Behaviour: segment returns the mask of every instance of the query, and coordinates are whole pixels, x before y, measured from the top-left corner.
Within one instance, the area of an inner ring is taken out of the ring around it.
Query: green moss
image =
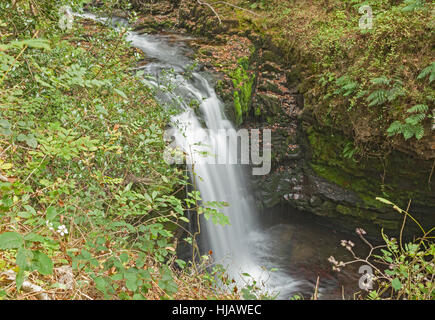
[[[430,190],[423,187],[427,181],[427,175],[430,170],[430,166],[417,160],[395,152],[387,159],[383,165],[380,159],[368,159],[360,162],[347,158],[344,151],[350,140],[337,133],[326,133],[309,126],[306,130],[312,153],[310,165],[317,175],[344,188],[354,191],[363,200],[365,208],[371,208],[380,209],[385,207],[374,198],[381,196],[389,198],[393,196],[398,205],[405,206],[409,199],[413,199],[413,203],[427,204],[428,199],[430,199]],[[385,177],[383,182],[382,176],[385,171]]]
[[[338,204],[340,205],[337,205],[336,210],[340,213],[344,215],[348,215],[353,216],[364,219],[375,220],[378,216],[378,214],[373,211],[370,211],[366,210],[356,207],[350,207],[342,205]]]
[[[244,116],[248,114],[251,103],[252,88],[254,81],[254,76],[248,73],[249,61],[247,57],[239,59],[239,67],[230,74],[235,89],[234,94],[234,107],[236,122],[237,125],[240,125],[243,121]]]
[[[243,121],[243,114],[242,107],[240,101],[239,94],[236,90],[234,93],[234,106],[235,120],[237,125],[240,125]]]

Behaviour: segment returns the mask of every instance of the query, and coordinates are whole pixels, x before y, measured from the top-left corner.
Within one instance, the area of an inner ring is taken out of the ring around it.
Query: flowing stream
[[[320,295],[329,298],[341,298],[341,283],[337,277],[330,273],[330,267],[326,261],[329,253],[317,251],[323,245],[336,246],[340,238],[329,231],[305,221],[285,221],[281,218],[261,222],[246,180],[246,166],[234,164],[204,164],[206,158],[210,160],[214,155],[227,152],[230,159],[237,159],[237,155],[231,152],[238,149],[221,141],[227,137],[218,134],[218,129],[234,130],[232,123],[227,119],[223,111],[223,104],[216,94],[207,74],[198,72],[191,68],[193,61],[188,58],[191,49],[185,43],[188,38],[177,35],[152,35],[129,32],[127,38],[131,45],[143,51],[150,61],[140,69],[144,71],[144,81],[156,90],[159,101],[170,108],[175,107],[180,111],[171,118],[172,131],[170,135],[175,139],[175,144],[189,154],[194,165],[189,165],[191,176],[204,201],[225,201],[230,205],[219,210],[229,218],[230,226],[221,226],[202,218],[201,227],[202,240],[206,248],[212,250],[214,260],[226,266],[229,274],[241,283],[254,279],[270,292],[279,293],[279,298],[286,299],[297,293],[308,295],[313,294],[317,275],[322,274],[322,282],[320,286]],[[80,16],[105,22],[105,18],[98,18],[90,14],[81,14]],[[127,24],[123,19],[116,19],[116,23]],[[283,215],[270,213],[270,217]],[[196,111],[191,104],[199,106]],[[270,268],[277,268],[271,273]],[[241,274],[246,272],[250,277]]]

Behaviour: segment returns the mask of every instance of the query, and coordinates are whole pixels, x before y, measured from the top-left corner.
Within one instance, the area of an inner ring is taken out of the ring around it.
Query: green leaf
[[[127,253],[122,253],[119,257],[122,263],[126,263],[129,259],[129,257]]]
[[[23,244],[23,237],[19,233],[13,232],[6,232],[1,234],[0,235],[0,249],[4,250],[9,249],[13,249],[20,248]]]
[[[18,212],[17,216],[18,215],[20,217],[27,219],[32,217],[32,213],[27,211],[25,212]]]
[[[141,294],[137,293],[133,295],[133,300],[146,300],[146,298]]]
[[[385,77],[377,77],[379,78],[375,78],[370,81],[374,84],[380,85],[378,84],[389,85],[391,81],[391,80]]]
[[[107,295],[107,284],[106,280],[102,277],[96,277],[94,280],[96,288],[100,291]]]
[[[416,127],[415,132],[415,136],[417,140],[420,140],[424,135],[424,127],[420,124]]]
[[[376,105],[380,105],[386,102],[387,100],[387,95],[385,90],[377,90],[375,91],[367,97],[367,101],[369,102],[369,107]]]
[[[57,214],[56,208],[52,207],[49,207],[46,212],[46,219],[50,221],[52,221],[56,218]]]
[[[24,236],[24,240],[26,241],[35,242],[41,242],[41,243],[45,242],[46,239],[42,236],[35,233],[29,233]]]
[[[428,106],[424,104],[417,104],[419,105],[415,105],[407,110],[407,113],[412,113],[416,112],[420,113],[424,113],[428,111]]]
[[[380,197],[376,197],[376,201],[377,200],[384,203],[389,205],[393,205],[393,203],[388,200],[385,199]]]
[[[41,274],[43,275],[47,275],[52,274],[53,268],[53,263],[51,259],[44,253],[39,251],[35,251],[34,254],[34,258],[32,262],[33,267]]]
[[[11,129],[11,125],[8,121],[4,119],[0,119],[0,134],[6,135],[10,135],[12,133]]]
[[[48,40],[42,39],[28,39],[30,40],[25,40],[15,43],[20,45],[18,46],[22,46],[26,45],[33,48],[50,50],[50,48]]]
[[[187,223],[189,223],[189,219],[185,217],[181,216],[180,215],[179,219]]]
[[[128,290],[133,291],[133,292],[137,290],[137,273],[130,269],[129,270],[129,271],[124,273],[124,276],[126,280],[126,286]]]
[[[32,251],[28,249],[24,248],[20,247],[22,248],[19,248],[16,257],[16,264],[19,266],[20,270],[28,270],[32,263],[33,256],[34,256]]]
[[[431,83],[435,80],[435,62],[432,62],[428,67],[424,68],[420,74],[418,75],[417,79],[422,79],[430,75],[429,80],[430,84]]]
[[[183,269],[185,268],[186,264],[186,262],[180,259],[176,259],[175,261],[180,268]]]
[[[135,265],[136,263],[136,267],[141,268],[144,266],[145,262],[147,257],[146,256],[143,252],[139,252],[138,257],[136,260]]]
[[[397,291],[401,289],[402,285],[399,279],[397,278],[395,278],[391,283],[391,284],[394,289],[395,290]]]
[[[241,290],[243,298],[246,300],[256,300],[257,298],[249,289],[245,288],[244,288]]]
[[[36,139],[33,135],[28,135],[25,141],[28,146],[32,148],[36,148],[38,145],[38,143]]]
[[[24,270],[20,268],[18,272],[17,271],[16,280],[17,291],[20,291],[22,285],[24,281]]]
[[[127,100],[128,98],[124,92],[120,90],[115,88],[114,91],[120,95],[122,97]]]

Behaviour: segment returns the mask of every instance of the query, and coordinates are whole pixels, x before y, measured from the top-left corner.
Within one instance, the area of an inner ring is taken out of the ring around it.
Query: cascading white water
[[[177,145],[191,156],[189,168],[196,187],[200,191],[203,201],[224,201],[230,205],[219,210],[229,218],[230,226],[221,226],[203,219],[201,225],[206,228],[206,236],[215,261],[226,266],[229,273],[240,285],[251,280],[242,277],[242,273],[247,273],[258,282],[267,281],[266,288],[273,291],[279,290],[282,295],[287,296],[297,288],[300,282],[295,280],[283,271],[270,274],[263,269],[273,267],[270,250],[266,245],[272,241],[266,234],[256,230],[257,212],[251,195],[244,179],[244,166],[230,163],[237,163],[237,147],[233,145],[237,140],[227,140],[227,136],[218,134],[218,129],[234,130],[232,123],[224,116],[223,104],[206,78],[198,72],[188,72],[192,63],[187,57],[187,48],[181,44],[171,45],[170,38],[162,35],[158,36],[128,32],[127,39],[135,47],[142,50],[152,61],[143,67],[146,83],[157,89],[155,94],[162,103],[181,111],[171,118],[173,130],[172,134]],[[226,154],[229,160],[227,164],[211,164],[210,159],[219,154]],[[76,15],[107,23],[107,18],[99,18],[94,15],[88,13]],[[194,100],[198,101],[202,120],[195,112],[189,103]],[[126,21],[117,18],[115,22],[125,26]],[[186,73],[191,74],[187,78]]]
[[[182,46],[171,46],[160,37],[142,35],[131,33],[128,38],[134,46],[144,51],[148,56],[157,60],[146,65],[143,70],[152,77],[147,77],[147,82],[154,86],[164,90],[159,90],[160,100],[169,104],[175,100],[182,111],[171,119],[172,124],[175,130],[172,134],[176,142],[191,158],[189,168],[196,187],[200,191],[203,201],[223,201],[230,205],[219,210],[229,218],[230,224],[225,226],[217,225],[210,220],[201,220],[206,229],[206,236],[216,262],[224,264],[233,277],[240,278],[241,273],[247,273],[256,278],[262,271],[254,262],[250,254],[248,240],[248,234],[255,228],[256,210],[251,196],[243,177],[243,165],[229,164],[237,161],[237,145],[237,140],[227,140],[227,136],[218,134],[218,129],[235,130],[232,124],[225,116],[223,112],[223,104],[208,81],[199,72],[192,72],[188,78],[183,75],[190,63],[186,58]],[[228,154],[228,159],[234,160],[225,164],[209,164],[217,154]],[[205,126],[201,122],[198,116],[188,103],[193,99],[199,102],[199,107]],[[172,75],[168,77],[162,76],[168,68],[172,70]]]
[[[184,70],[174,63],[169,64],[167,58],[159,56],[159,60],[166,63],[157,62],[146,65],[143,71],[154,75],[154,80],[147,80],[155,86],[161,85],[157,80],[163,69],[172,68],[176,75],[168,79],[170,84],[176,86],[175,91],[161,90],[161,94],[166,96],[161,101],[172,101],[177,100],[182,109],[181,113],[172,118],[172,125],[177,129],[173,133],[176,142],[191,158],[189,168],[196,187],[200,191],[203,201],[223,201],[229,203],[228,207],[219,210],[229,218],[231,226],[222,226],[214,224],[211,220],[203,221],[206,228],[206,234],[215,260],[220,263],[224,263],[232,268],[237,267],[245,271],[252,266],[247,248],[247,234],[253,229],[256,212],[249,193],[243,180],[242,166],[231,164],[206,164],[217,154],[228,152],[228,158],[233,160],[238,156],[232,153],[238,147],[228,144],[236,141],[226,141],[227,136],[218,134],[218,129],[234,130],[231,122],[227,120],[223,112],[223,106],[209,82],[199,73],[193,72],[188,80],[180,75]],[[134,45],[142,49],[148,54],[148,48],[152,47],[146,37],[132,35],[130,38]],[[187,103],[189,98],[193,98],[200,102],[199,108],[205,123],[204,127],[194,111]],[[170,55],[176,61],[180,61],[172,51],[164,50],[163,55]],[[177,95],[184,95],[182,100],[177,99]]]

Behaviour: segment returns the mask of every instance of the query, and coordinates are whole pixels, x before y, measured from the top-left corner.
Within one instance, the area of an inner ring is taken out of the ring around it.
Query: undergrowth
[[[356,232],[364,243],[368,246],[369,251],[366,257],[360,257],[355,251],[355,243],[348,240],[341,240],[341,245],[352,254],[353,260],[344,262],[338,261],[332,256],[328,259],[335,271],[339,272],[348,265],[356,263],[362,264],[359,271],[362,275],[359,281],[359,287],[364,291],[355,293],[355,299],[382,300],[435,300],[435,294],[435,246],[432,233],[435,229],[425,230],[415,218],[408,212],[410,203],[405,211],[390,201],[378,196],[377,201],[392,207],[399,214],[403,214],[403,221],[400,233],[398,238],[390,237],[381,230],[383,244],[375,245],[366,239],[366,231],[357,227]],[[407,222],[414,223],[420,228],[421,236],[410,241],[405,239],[403,232]]]

